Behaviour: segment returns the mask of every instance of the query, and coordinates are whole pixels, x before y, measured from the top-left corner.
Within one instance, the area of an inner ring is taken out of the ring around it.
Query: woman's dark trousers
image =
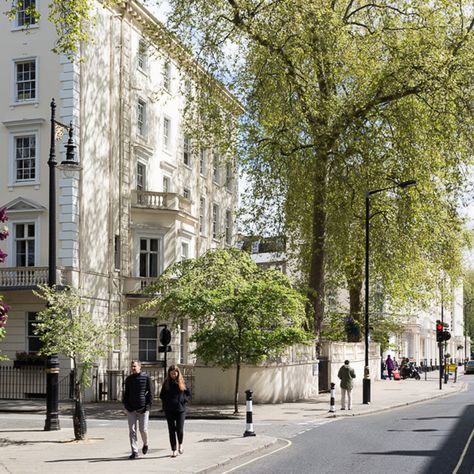
[[[177,441],[180,446],[183,442],[185,414],[184,411],[182,412],[167,412],[165,413],[168,426],[169,436],[171,448],[172,452],[177,450]]]

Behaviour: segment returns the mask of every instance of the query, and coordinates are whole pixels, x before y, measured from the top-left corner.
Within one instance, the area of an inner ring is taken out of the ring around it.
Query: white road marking
[[[279,440],[287,443],[287,445],[281,447],[271,452],[253,459],[246,462],[229,470],[222,473],[222,474],[226,474],[235,471],[235,470],[259,460],[271,455],[281,450],[288,448],[292,444],[290,440],[280,438]]]
[[[456,474],[461,466],[468,449],[471,442],[474,436],[474,430],[473,428],[469,437],[458,462],[453,472],[453,474]]]

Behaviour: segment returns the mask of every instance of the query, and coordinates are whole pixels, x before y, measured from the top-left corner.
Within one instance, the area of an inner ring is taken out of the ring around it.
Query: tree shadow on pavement
[[[139,457],[133,460],[129,460],[128,455],[125,457],[115,457],[81,458],[62,459],[52,460],[45,461],[45,463],[56,463],[79,462],[87,462],[91,463],[104,462],[120,462],[124,461],[132,463],[133,462],[138,462],[141,460],[154,460],[166,458],[170,457],[169,455],[153,456]]]

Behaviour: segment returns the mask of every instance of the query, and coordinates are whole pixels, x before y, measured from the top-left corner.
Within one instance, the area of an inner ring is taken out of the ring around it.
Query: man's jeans
[[[347,408],[345,406],[346,393],[347,395],[347,407],[350,411],[352,408],[352,389],[347,389],[341,388],[341,408],[343,409]]]
[[[148,445],[148,428],[149,412],[148,410],[143,413],[139,413],[135,411],[131,412],[127,411],[129,430],[130,444],[133,453],[138,453],[137,436],[137,422],[142,440],[144,445]]]

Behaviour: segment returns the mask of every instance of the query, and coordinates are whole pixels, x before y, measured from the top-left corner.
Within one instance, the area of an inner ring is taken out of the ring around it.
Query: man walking
[[[123,399],[124,406],[127,412],[128,420],[130,442],[132,452],[128,459],[136,459],[138,456],[137,423],[143,442],[142,453],[146,454],[148,450],[148,429],[149,411],[151,407],[154,393],[151,378],[145,373],[141,372],[141,362],[134,359],[131,363],[131,374],[126,378]]]
[[[350,361],[345,359],[344,365],[339,368],[338,374],[338,378],[342,381],[340,382],[341,394],[341,410],[345,410],[346,406],[346,394],[347,396],[347,404],[348,410],[352,410],[352,397],[353,379],[356,377],[354,369],[350,365]]]

